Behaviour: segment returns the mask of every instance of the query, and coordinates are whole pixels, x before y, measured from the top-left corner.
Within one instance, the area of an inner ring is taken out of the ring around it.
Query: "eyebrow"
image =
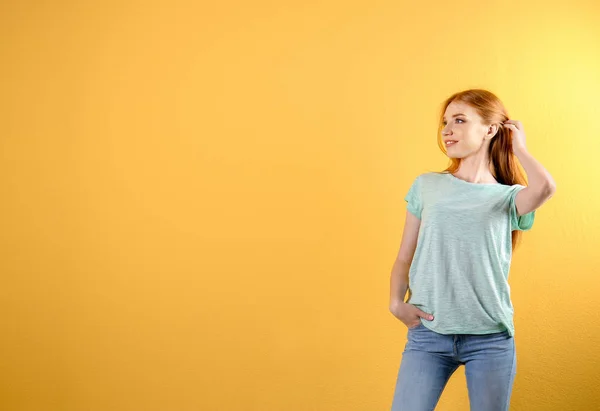
[[[462,116],[461,115],[466,117],[466,115],[462,113],[459,113],[455,114],[451,117],[453,118],[458,116]],[[445,120],[445,116],[444,115],[443,120]]]

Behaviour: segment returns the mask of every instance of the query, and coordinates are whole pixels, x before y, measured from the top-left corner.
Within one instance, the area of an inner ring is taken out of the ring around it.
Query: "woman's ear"
[[[497,124],[491,124],[488,129],[486,136],[487,138],[491,140],[497,134],[499,127],[499,125]]]

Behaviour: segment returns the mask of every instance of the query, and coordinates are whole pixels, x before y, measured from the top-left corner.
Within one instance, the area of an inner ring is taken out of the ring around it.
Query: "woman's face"
[[[449,104],[445,112],[443,120],[442,139],[446,148],[448,157],[453,158],[464,158],[487,149],[489,145],[489,141],[496,133],[497,129],[497,125],[492,126],[483,124],[481,118],[474,108],[463,102],[455,101]]]

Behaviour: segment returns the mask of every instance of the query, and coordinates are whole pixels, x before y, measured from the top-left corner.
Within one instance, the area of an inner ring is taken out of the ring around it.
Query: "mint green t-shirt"
[[[408,210],[421,220],[416,250],[409,271],[410,298],[407,302],[434,316],[434,320],[420,319],[425,327],[442,334],[485,334],[507,331],[514,337],[513,311],[508,280],[512,254],[512,244],[511,231],[516,230],[528,231],[534,223],[535,210],[517,218],[515,196],[525,186],[517,184],[513,185],[472,183],[458,178],[447,172],[430,172],[419,175],[413,182],[405,198]]]

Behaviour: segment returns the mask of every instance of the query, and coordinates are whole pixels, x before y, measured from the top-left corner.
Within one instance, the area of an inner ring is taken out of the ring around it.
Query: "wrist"
[[[390,305],[390,311],[395,312],[403,307],[403,306],[407,304],[403,301],[399,300],[394,300],[396,301],[392,301]]]
[[[527,148],[525,146],[519,145],[513,145],[513,152],[517,155],[527,152]]]

